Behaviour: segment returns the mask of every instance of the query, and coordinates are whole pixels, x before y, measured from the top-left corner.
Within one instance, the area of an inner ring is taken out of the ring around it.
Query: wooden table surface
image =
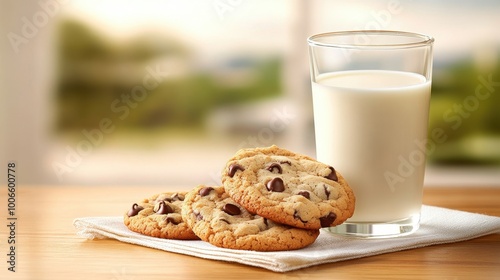
[[[187,188],[143,187],[91,187],[75,186],[71,187],[29,186],[19,185],[16,194],[16,273],[8,272],[7,215],[7,187],[2,187],[0,191],[0,219],[2,223],[0,233],[0,279],[87,279],[91,280],[104,279],[109,280],[170,279],[353,279],[377,278],[386,279],[500,279],[500,234],[495,234],[463,242],[432,246],[352,260],[316,266],[286,273],[276,273],[263,269],[240,264],[202,259],[128,244],[113,240],[86,240],[76,236],[72,222],[76,217],[121,215],[135,201],[151,194],[166,191],[181,191]],[[491,215],[500,216],[500,188],[477,187],[473,188],[435,188],[425,187],[423,203]]]

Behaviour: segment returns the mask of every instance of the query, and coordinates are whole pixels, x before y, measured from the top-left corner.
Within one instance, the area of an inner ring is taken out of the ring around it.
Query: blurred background
[[[316,33],[360,29],[393,29],[427,34],[435,37],[434,69],[429,132],[439,128],[447,138],[429,152],[426,185],[500,185],[500,20],[500,2],[492,0],[418,1],[395,0],[379,1],[263,1],[259,0],[105,1],[79,0],[1,1],[0,16],[2,39],[0,87],[1,93],[2,159],[17,162],[20,184],[97,185],[190,185],[218,183],[221,170],[228,158],[240,148],[275,144],[315,157],[311,96],[306,38]]]

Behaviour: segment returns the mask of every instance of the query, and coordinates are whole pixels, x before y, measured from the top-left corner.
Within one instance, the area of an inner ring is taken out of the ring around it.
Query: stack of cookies
[[[186,193],[161,193],[134,204],[124,217],[125,225],[130,229],[145,235],[170,239],[193,240],[200,239],[219,247],[234,249],[262,251],[274,251],[300,249],[313,243],[319,235],[319,229],[339,225],[353,215],[355,200],[353,192],[339,172],[332,167],[305,156],[274,146],[265,148],[243,149],[228,161],[222,173],[222,186],[210,186],[200,185]]]

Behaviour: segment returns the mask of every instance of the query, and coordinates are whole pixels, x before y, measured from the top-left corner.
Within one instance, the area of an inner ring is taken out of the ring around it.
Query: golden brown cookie
[[[157,194],[138,203],[134,203],[124,216],[124,224],[131,230],[149,236],[169,239],[192,240],[199,239],[181,217],[181,210],[185,196],[185,193],[163,193]]]
[[[196,234],[203,240],[219,247],[234,249],[261,251],[271,251],[299,249],[307,246],[313,243],[319,235],[319,230],[309,230],[296,228],[276,223],[272,221],[251,213],[231,199],[222,186],[216,186],[212,187],[200,185],[187,193],[185,202],[182,208],[182,213],[183,217]]]
[[[355,198],[353,192],[340,173],[332,167],[307,156],[297,154],[273,145],[274,146],[263,148],[243,149],[237,152],[235,156],[228,161],[222,175],[222,181],[226,191],[235,201],[253,213],[277,222],[297,227],[309,229],[318,229],[324,227],[331,227],[340,224],[353,215],[355,203]]]

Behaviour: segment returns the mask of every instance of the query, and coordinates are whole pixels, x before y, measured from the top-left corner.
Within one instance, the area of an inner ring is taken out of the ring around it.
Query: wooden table
[[[7,200],[7,189],[4,185],[0,191],[0,217],[1,223],[0,250],[0,279],[81,279],[96,280],[185,279],[358,279],[372,278],[393,279],[500,279],[500,234],[495,234],[463,242],[434,246],[322,265],[281,274],[258,268],[232,263],[202,259],[128,244],[113,240],[98,240],[88,241],[76,236],[72,222],[76,217],[121,215],[138,199],[162,191],[180,191],[188,188],[142,187],[73,187],[27,186],[19,185],[17,189],[16,218],[16,273],[7,271],[7,210],[4,204]],[[433,188],[425,187],[423,203],[468,211],[500,216],[500,188]]]

